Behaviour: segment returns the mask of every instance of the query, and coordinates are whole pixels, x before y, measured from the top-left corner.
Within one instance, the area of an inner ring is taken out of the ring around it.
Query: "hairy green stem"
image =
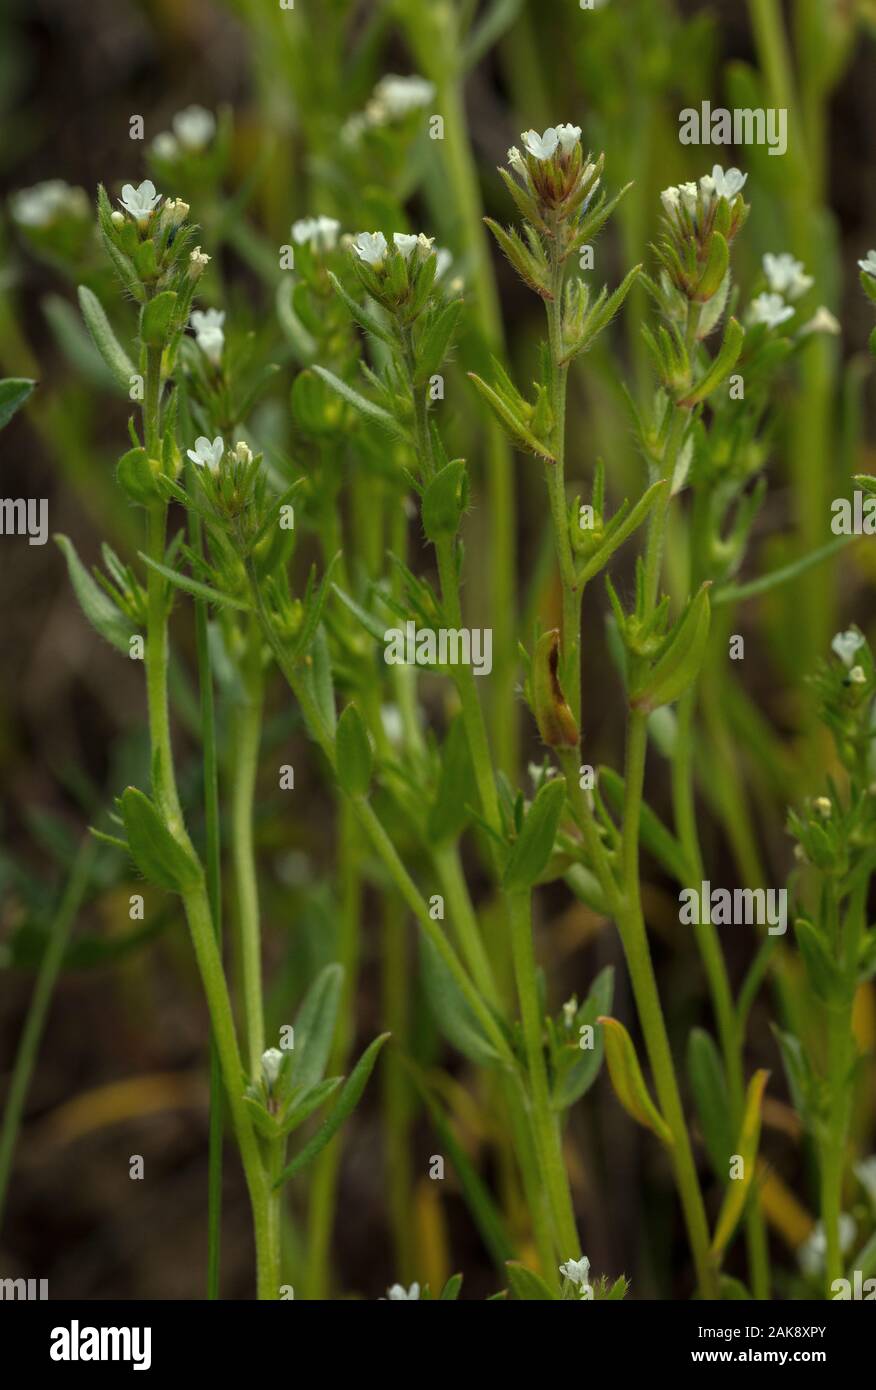
[[[235,880],[238,927],[240,943],[245,1028],[251,1076],[258,1077],[265,1047],[259,898],[254,844],[253,821],[263,707],[263,680],[261,668],[261,635],[257,622],[252,619],[241,669],[241,693],[235,704],[231,750],[232,781],[231,794],[231,843]]]

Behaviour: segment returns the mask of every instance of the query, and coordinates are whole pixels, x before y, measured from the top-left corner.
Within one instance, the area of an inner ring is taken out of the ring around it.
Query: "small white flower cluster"
[[[336,248],[340,226],[339,220],[324,216],[298,219],[291,227],[292,239],[299,245],[309,244],[315,252],[324,253],[331,252]]]
[[[362,232],[355,236],[352,248],[361,261],[376,268],[381,266],[388,252],[388,244],[383,232],[377,231],[372,233]],[[417,234],[393,233],[393,243],[405,261],[409,260],[413,251],[418,248],[426,255],[433,254],[434,238],[427,238],[424,233]],[[444,270],[450,262],[445,261]],[[445,251],[444,256],[450,256]]]
[[[341,133],[344,143],[353,144],[367,128],[385,126],[393,121],[402,120],[413,111],[426,107],[433,99],[436,89],[433,83],[417,75],[402,76],[389,73],[378,82],[363,112],[353,115],[346,121]]]
[[[59,178],[42,182],[30,188],[22,189],[11,195],[9,201],[10,211],[14,221],[23,227],[46,228],[60,216],[87,217],[90,211],[88,197],[82,188],[72,186]]]
[[[187,449],[187,456],[196,465],[205,469],[217,476],[225,451],[224,443],[221,436],[216,436],[212,442],[205,435],[196,438],[194,449]],[[263,1073],[269,1085],[273,1085],[283,1060],[283,1053],[275,1049],[269,1049],[261,1057]],[[245,441],[238,441],[231,452],[231,456],[237,463],[247,465],[253,461],[253,452]]]
[[[812,287],[815,279],[805,273],[803,264],[788,253],[779,254],[765,253],[762,262],[769,289],[757,296],[749,307],[748,322],[753,325],[762,324],[769,328],[776,328],[794,316],[796,310],[787,300],[796,301]],[[836,331],[827,317],[830,311],[822,310],[806,327],[806,331]]]
[[[540,161],[552,158],[559,148],[561,155],[570,155],[581,136],[581,127],[569,124],[561,124],[555,127],[549,127],[540,135],[533,129],[521,133],[521,139],[527,152]],[[520,159],[519,152],[515,146],[508,153],[509,162],[515,167]]]
[[[700,195],[708,208],[713,199],[725,198],[729,203],[740,193],[746,182],[748,175],[733,167],[725,171],[721,165],[715,164],[711,173],[701,177],[698,184],[692,181],[666,188],[660,195],[664,211],[669,218],[683,208],[692,219],[696,216]]]
[[[593,1288],[589,1281],[590,1260],[584,1255],[580,1260],[569,1259],[566,1263],[559,1266],[559,1272],[575,1286],[581,1290],[580,1299],[586,1301],[593,1300]]]
[[[787,305],[779,293],[763,292],[754,298],[748,310],[748,322],[753,325],[763,324],[768,328],[776,328],[795,315],[795,311],[792,305]]]
[[[174,116],[172,120],[173,133],[166,131],[159,133],[152,142],[152,153],[160,159],[173,160],[179,156],[181,149],[189,154],[203,151],[215,135],[216,123],[214,115],[206,109],[198,105],[191,105]]]
[[[211,363],[218,365],[221,360],[224,343],[223,327],[226,312],[214,309],[194,310],[190,318],[190,325],[194,330],[198,346],[205,354]]]
[[[814,278],[804,273],[804,265],[787,252],[779,254],[765,253],[762,262],[770,290],[784,296],[787,300],[796,301],[814,284]]]
[[[851,629],[835,635],[831,643],[831,650],[837,655],[849,672],[849,679],[856,684],[863,684],[867,680],[863,668],[855,663],[856,652],[864,645],[865,639],[860,632]]]

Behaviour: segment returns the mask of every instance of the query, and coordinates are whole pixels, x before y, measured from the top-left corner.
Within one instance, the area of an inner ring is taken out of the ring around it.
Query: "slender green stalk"
[[[197,598],[194,602],[197,657],[200,693],[201,735],[204,769],[205,861],[207,891],[214,931],[221,951],[222,931],[221,873],[221,825],[218,794],[218,764],[213,679],[209,646],[207,604]],[[220,1284],[222,1194],[222,1168],[224,1129],[224,1101],[220,1061],[211,1026],[210,1047],[210,1097],[208,1147],[208,1254],[207,1297],[212,1300],[219,1298]],[[193,548],[200,553],[202,547],[200,519],[195,512],[189,512],[190,537]]]
[[[60,903],[50,926],[45,947],[40,961],[33,993],[21,1035],[9,1085],[0,1133],[0,1223],[1,1227],[16,1145],[27,1093],[34,1068],[46,1018],[62,963],[71,930],[86,891],[94,855],[94,843],[89,836],[80,847]]]
[[[262,979],[260,916],[253,830],[253,821],[263,707],[263,681],[261,667],[261,633],[254,619],[247,635],[247,649],[242,663],[240,699],[235,703],[231,755],[232,777],[231,800],[231,834],[240,942],[245,1028],[251,1075],[258,1075],[265,1047]]]
[[[511,944],[523,1029],[532,1102],[531,1114],[536,1147],[540,1156],[551,1210],[557,1248],[563,1259],[579,1259],[581,1252],[573,1206],[563,1157],[557,1115],[552,1109],[544,1051],[541,1012],[539,1002],[531,917],[531,896],[528,892],[510,894]],[[550,1271],[554,1283],[559,1279],[555,1268]]]
[[[395,892],[385,895],[382,918],[381,985],[383,1018],[399,1050],[392,1049],[382,1069],[382,1098],[384,1119],[386,1178],[395,1267],[401,1280],[407,1281],[415,1276],[415,1243],[411,1214],[413,1210],[413,1179],[410,1148],[410,1136],[412,1113],[412,1094],[409,1077],[402,1060],[409,1047],[411,1023],[408,978],[406,906]]]

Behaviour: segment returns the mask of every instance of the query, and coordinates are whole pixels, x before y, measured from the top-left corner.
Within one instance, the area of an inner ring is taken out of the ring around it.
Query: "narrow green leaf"
[[[466,464],[463,459],[456,459],[446,464],[428,483],[423,494],[421,509],[422,524],[426,537],[432,542],[455,536],[468,503],[469,488]]]
[[[535,884],[548,864],[565,802],[566,788],[565,778],[557,777],[543,784],[528,811],[519,835],[513,845],[503,878],[503,886],[507,892],[526,892]]]
[[[319,376],[360,414],[378,424],[396,436],[404,436],[404,430],[390,413],[382,407],[363,396],[329,370],[315,363],[311,369]]]
[[[729,375],[739,356],[745,335],[744,330],[735,318],[731,317],[728,322],[721,347],[705,374],[690,393],[676,402],[678,406],[689,409],[707,398]]]
[[[131,856],[140,871],[146,879],[169,891],[183,893],[197,886],[202,876],[200,865],[169,831],[155,804],[144,793],[133,787],[127,787],[120,800],[121,809]]]
[[[642,1074],[631,1037],[623,1025],[617,1020],[610,1017],[603,1017],[598,1020],[603,1025],[606,1061],[614,1090],[623,1108],[639,1123],[649,1129],[669,1147],[673,1146],[673,1139],[668,1126],[651,1099]]]
[[[101,357],[116,381],[126,394],[130,392],[132,377],[136,374],[136,370],[128,355],[119,343],[102,306],[96,295],[86,286],[80,285],[77,291],[81,312],[91,338]]]
[[[425,934],[420,934],[421,971],[426,998],[437,1025],[446,1038],[462,1055],[478,1065],[486,1067],[495,1065],[498,1055],[492,1044],[485,1036],[473,1012],[436,947]]]
[[[582,1009],[577,1014],[577,1027],[592,1026],[594,1030],[594,1047],[581,1048],[577,1037],[561,1052],[561,1062],[557,1064],[551,1103],[556,1110],[565,1110],[582,1098],[594,1083],[601,1067],[604,1053],[604,1041],[602,1029],[597,1026],[597,1019],[605,1015],[612,1005],[614,982],[614,967],[606,966],[595,979]]]
[[[731,1112],[724,1068],[716,1045],[711,1035],[701,1028],[693,1028],[689,1036],[687,1058],[689,1078],[703,1137],[715,1174],[723,1184],[728,1181],[728,1166],[734,1138],[730,1117]]]
[[[331,1051],[343,983],[343,967],[334,962],[323,969],[308,990],[296,1017],[294,1027],[294,1047],[289,1083],[306,1091],[317,1085],[323,1078]]]
[[[367,729],[357,706],[351,703],[343,711],[338,722],[336,737],[336,767],[338,780],[343,790],[350,796],[363,796],[367,794],[371,779],[373,759],[371,743]]]
[[[522,1301],[558,1301],[558,1295],[553,1292],[542,1277],[516,1261],[507,1261],[506,1266],[509,1282],[516,1299]]]
[[[390,329],[381,324],[367,309],[352,298],[333,272],[329,272],[329,278],[335,291],[341,299],[353,319],[366,331],[393,348],[397,348],[397,342]]]
[[[160,574],[174,586],[196,597],[212,603],[227,606],[240,611],[250,611],[250,605],[244,601],[222,592],[153,559],[143,552],[139,552],[140,557],[147,566]]]
[[[376,1062],[378,1054],[390,1035],[386,1033],[377,1037],[363,1054],[345,1085],[330,1116],[309,1142],[283,1171],[274,1184],[275,1188],[279,1187],[302,1171],[328,1144],[354,1109],[359,1100]]]
[[[18,378],[7,378],[0,381],[0,428],[4,427],[30,396],[36,384],[35,380]]]
[[[643,681],[630,695],[631,707],[649,713],[660,706],[671,703],[680,697],[697,676],[705,656],[710,626],[709,584],[707,580],[690,602],[687,609],[670,634],[662,652]]]
[[[757,1070],[749,1084],[741,1128],[735,1151],[743,1161],[743,1176],[729,1182],[717,1223],[711,1247],[711,1254],[716,1259],[721,1257],[743,1212],[755,1173],[761,1123],[761,1109],[763,1093],[770,1073],[765,1070]]]
[[[810,568],[835,554],[856,538],[852,536],[841,536],[792,562],[757,579],[741,585],[723,585],[712,597],[712,606],[738,602],[767,592],[795,578]]]
[[[476,373],[468,373],[469,377],[501,423],[507,430],[518,447],[539,457],[549,464],[555,462],[548,446],[537,439],[522,420],[516,415],[494,389],[487,385]]]
[[[92,627],[111,645],[125,655],[130,655],[130,638],[137,631],[129,618],[117,607],[84,567],[79,559],[72,541],[66,535],[57,535],[55,539],[65,558],[71,583],[82,610]]]
[[[140,330],[142,339],[147,346],[158,348],[165,346],[172,332],[178,297],[175,291],[164,290],[146,303],[142,310]]]

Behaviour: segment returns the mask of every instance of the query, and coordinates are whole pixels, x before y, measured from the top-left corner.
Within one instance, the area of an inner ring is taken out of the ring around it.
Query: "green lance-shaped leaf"
[[[364,397],[332,372],[315,363],[312,369],[316,373],[360,414],[380,425],[394,435],[404,437],[404,431],[390,413],[382,407]]]
[[[322,1106],[334,1093],[343,1082],[343,1077],[335,1076],[322,1081],[299,1097],[287,1112],[279,1128],[282,1135],[289,1135],[303,1123],[314,1111]]]
[[[576,341],[570,345],[561,361],[561,365],[567,364],[582,352],[589,349],[595,340],[609,325],[622,306],[642,268],[640,264],[632,268],[621,283],[610,296],[606,296],[605,291],[587,315],[580,335]]]
[[[454,1301],[458,1299],[463,1281],[463,1274],[456,1274],[449,1277],[439,1297],[440,1301]]]
[[[829,1005],[843,1004],[847,991],[847,986],[824,937],[810,921],[800,918],[795,921],[794,929],[797,942],[811,988],[820,1000]]]
[[[130,391],[132,377],[136,374],[136,370],[129,357],[116,338],[102,305],[95,294],[86,286],[80,285],[77,292],[82,316],[92,340],[104,362],[121,388],[127,393]]]
[[[705,374],[690,392],[676,402],[679,407],[690,408],[706,399],[730,374],[740,354],[745,334],[743,328],[735,318],[731,317],[727,325],[721,347]]]
[[[694,301],[701,304],[711,299],[719,290],[725,277],[729,263],[729,248],[726,240],[720,231],[715,230],[712,234],[710,241],[708,259],[695,289],[693,297]]]
[[[422,333],[417,343],[416,358],[415,384],[421,386],[427,383],[433,374],[439,371],[447,355],[455,334],[462,307],[462,300],[455,300],[445,305],[427,319]]]
[[[548,446],[537,438],[504,398],[474,373],[468,373],[469,377],[518,447],[537,456],[549,463],[556,462]]]
[[[647,803],[642,799],[639,821],[639,836],[642,846],[684,887],[692,877],[692,871],[686,860],[681,844]],[[625,780],[611,768],[600,767],[598,776],[599,786],[608,805],[620,814],[623,808],[625,795]]]
[[[522,1301],[558,1301],[558,1296],[550,1288],[542,1277],[516,1261],[507,1261],[506,1268],[510,1285],[516,1299]]]
[[[437,792],[429,814],[427,831],[430,842],[437,843],[455,838],[461,834],[471,817],[471,807],[477,804],[477,794],[469,747],[462,716],[458,715],[450,725],[442,750]]]
[[[749,1084],[741,1128],[735,1153],[743,1160],[743,1176],[730,1180],[719,1215],[711,1247],[711,1255],[717,1259],[722,1255],[743,1212],[755,1173],[756,1161],[760,1134],[762,1097],[769,1075],[767,1070],[757,1070]]]
[[[343,983],[343,966],[334,962],[323,969],[309,988],[296,1017],[294,1027],[294,1046],[289,1080],[290,1084],[307,1092],[323,1079],[332,1045]]]
[[[728,1163],[734,1139],[730,1116],[730,1105],[724,1068],[714,1039],[701,1028],[693,1028],[689,1036],[687,1057],[689,1078],[704,1141],[716,1176],[723,1182],[728,1181]]]
[[[95,581],[80,561],[72,541],[66,535],[57,535],[55,539],[65,558],[72,586],[84,614],[94,629],[111,645],[126,655],[130,655],[130,639],[136,630],[129,618],[117,607],[106,593]]]
[[[148,347],[159,348],[164,346],[171,335],[177,306],[177,292],[168,290],[160,293],[145,304],[141,316],[140,332],[142,340]]]
[[[239,611],[250,611],[250,605],[234,596],[227,594],[153,559],[144,552],[138,552],[141,560],[151,569],[160,574],[173,586],[195,597],[216,605],[229,607]]]
[[[566,788],[565,778],[558,777],[547,782],[541,787],[524,820],[520,833],[513,846],[503,877],[503,886],[507,892],[526,892],[537,882],[547,865],[551,855],[565,800]]]
[[[560,635],[558,630],[553,629],[544,633],[537,642],[533,658],[531,678],[534,713],[542,741],[550,748],[577,748],[579,741],[579,733],[574,717],[563,692],[558,673]]]
[[[649,1095],[631,1037],[625,1027],[616,1019],[602,1016],[598,1021],[603,1027],[606,1062],[613,1087],[620,1103],[637,1122],[649,1129],[669,1147],[673,1144],[671,1131]]]
[[[328,1144],[357,1105],[376,1062],[378,1054],[390,1035],[386,1033],[377,1037],[365,1051],[345,1084],[329,1117],[313,1137],[283,1171],[274,1184],[275,1188],[281,1186],[308,1166]]]
[[[171,834],[155,804],[142,792],[133,787],[127,787],[120,800],[121,810],[131,855],[137,867],[146,879],[169,891],[183,893],[196,887],[201,877],[201,868],[190,852]]]
[[[706,581],[690,602],[687,609],[669,636],[654,665],[643,681],[630,695],[630,705],[636,710],[648,712],[677,700],[695,679],[704,659],[708,639],[710,623],[709,581]]]
[[[0,381],[0,428],[4,427],[28,398],[32,392],[36,384],[35,380],[18,378],[7,378]]]
[[[397,346],[396,339],[390,329],[380,322],[374,315],[352,298],[333,272],[329,272],[329,278],[335,291],[346,307],[352,318],[366,331],[393,348]]]
[[[423,494],[421,510],[423,529],[428,539],[434,543],[440,539],[453,537],[458,530],[461,519],[467,508],[469,493],[469,483],[465,459],[456,459],[448,463],[431,479]]]
[[[604,1052],[604,1033],[595,1026],[598,1017],[603,1016],[612,1005],[614,982],[614,967],[606,966],[595,979],[584,1005],[576,1015],[576,1027],[591,1026],[594,1030],[594,1047],[582,1049],[579,1038],[564,1046],[555,1063],[555,1075],[552,1097],[552,1107],[557,1110],[564,1110],[583,1097],[595,1081],[602,1064]]]
[[[371,779],[373,759],[371,743],[365,723],[356,705],[351,703],[343,711],[338,722],[336,737],[336,765],[338,782],[349,796],[363,796],[367,793]]]
[[[505,230],[491,218],[484,218],[485,222],[509,261],[527,285],[545,300],[552,300],[554,296],[549,287],[547,277],[547,268],[524,243],[517,232],[512,229]]]

